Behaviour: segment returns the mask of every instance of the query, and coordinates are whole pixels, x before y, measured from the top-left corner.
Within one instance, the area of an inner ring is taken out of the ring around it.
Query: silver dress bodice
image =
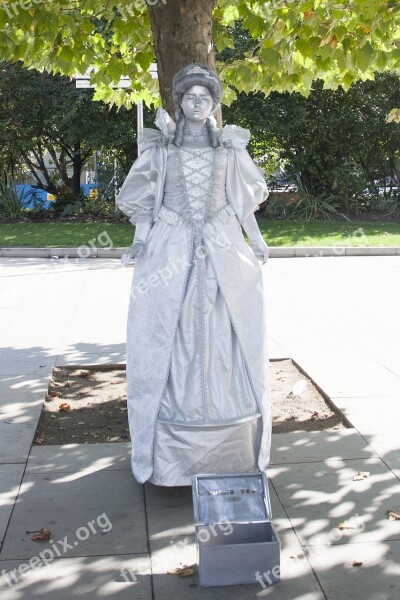
[[[170,145],[168,151],[166,178],[162,205],[168,210],[175,212],[185,221],[192,224],[196,229],[200,229],[204,222],[211,220],[215,217],[223,207],[228,206],[225,188],[227,161],[227,153],[225,148],[220,147],[215,149],[208,146],[202,147],[183,146],[180,148]]]

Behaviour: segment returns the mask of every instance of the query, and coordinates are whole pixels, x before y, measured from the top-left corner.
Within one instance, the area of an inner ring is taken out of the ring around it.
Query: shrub
[[[323,192],[315,195],[312,195],[299,181],[299,199],[292,207],[290,217],[294,219],[304,220],[308,220],[321,218],[326,219],[330,219],[332,215],[338,216],[339,212],[338,209],[340,204],[337,198],[333,195],[327,192]]]
[[[79,214],[80,206],[82,206],[84,202],[86,197],[82,191],[77,194],[70,190],[61,190],[57,195],[56,199],[52,205],[51,209],[53,213],[58,216],[65,216],[64,213],[66,212],[70,214]]]
[[[13,180],[9,173],[5,170],[1,179],[0,180],[0,216],[7,219],[16,220],[20,217],[23,212],[26,202],[23,194],[20,198]]]
[[[64,191],[57,195],[57,199],[53,206],[53,214],[62,217],[114,217],[119,214],[122,214],[115,206],[114,198],[113,200],[103,197],[91,198],[86,196],[82,190],[78,195],[68,191]]]

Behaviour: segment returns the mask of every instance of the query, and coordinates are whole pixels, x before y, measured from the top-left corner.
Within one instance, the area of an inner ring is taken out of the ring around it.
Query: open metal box
[[[227,475],[194,475],[192,484],[193,502],[199,565],[199,583],[203,587],[242,584],[259,583],[263,588],[280,580],[280,541],[271,521],[271,509],[267,477],[264,472]]]

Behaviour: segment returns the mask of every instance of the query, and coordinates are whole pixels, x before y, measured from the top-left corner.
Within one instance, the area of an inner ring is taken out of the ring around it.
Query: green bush
[[[26,202],[23,195],[20,199],[13,180],[9,173],[5,170],[1,179],[0,180],[0,217],[12,220],[18,220],[23,212]]]
[[[329,219],[334,215],[338,217],[340,204],[336,196],[328,192],[324,192],[314,195],[309,192],[306,187],[299,183],[299,199],[292,207],[290,218],[302,220],[321,219]]]
[[[282,194],[271,192],[264,210],[264,215],[269,218],[278,220],[281,219],[288,219],[293,211],[293,204],[286,202]]]
[[[119,210],[116,210],[114,201],[104,197],[91,198],[86,196],[82,191],[78,194],[67,191],[58,194],[57,199],[52,207],[53,213],[61,217],[114,217],[118,214],[121,214]]]
[[[70,211],[70,214],[78,214],[79,207],[83,205],[86,197],[82,191],[77,194],[69,190],[62,190],[57,194],[56,199],[52,205],[51,209],[54,214],[58,216],[64,216],[65,211]]]
[[[274,219],[294,219],[298,220],[329,219],[333,216],[347,218],[340,212],[341,204],[338,198],[333,194],[326,192],[313,195],[299,181],[297,193],[289,194],[286,199],[280,194],[276,194],[272,193],[268,203],[265,209],[265,215]]]

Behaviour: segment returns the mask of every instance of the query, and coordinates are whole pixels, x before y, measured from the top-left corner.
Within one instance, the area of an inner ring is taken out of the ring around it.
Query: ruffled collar
[[[166,110],[159,106],[156,113],[156,117],[154,123],[163,134],[165,137],[169,138],[175,134],[176,127],[175,124],[169,115]]]
[[[221,129],[219,131],[219,138],[222,146],[230,148],[242,149],[246,148],[251,136],[250,131],[247,129],[231,124],[233,125],[226,125]],[[154,123],[164,136],[169,140],[171,140],[175,134],[176,128],[175,124],[166,110],[159,106],[156,113],[156,117]]]

